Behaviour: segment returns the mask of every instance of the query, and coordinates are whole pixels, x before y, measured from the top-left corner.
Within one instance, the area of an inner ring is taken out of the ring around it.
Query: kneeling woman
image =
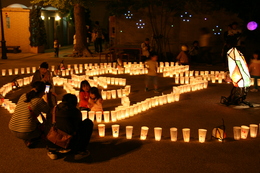
[[[17,138],[23,139],[27,147],[30,147],[32,143],[35,139],[39,139],[43,132],[44,131],[39,128],[39,122],[37,118],[40,114],[41,112],[45,113],[49,113],[50,109],[49,105],[45,102],[43,98],[45,89],[45,83],[41,81],[37,81],[32,84],[32,88],[30,92],[23,94],[20,98],[18,102],[13,115],[9,123],[9,128],[12,132]]]
[[[56,108],[56,127],[61,130],[67,133],[68,134],[73,136],[71,141],[70,142],[69,149],[67,150],[63,150],[54,144],[49,141],[48,142],[47,147],[49,151],[48,151],[47,155],[52,159],[57,159],[57,155],[59,152],[62,153],[71,150],[76,153],[74,158],[77,160],[87,157],[89,154],[88,150],[87,152],[87,147],[89,143],[92,134],[93,128],[93,123],[90,119],[86,119],[82,122],[82,116],[81,112],[77,108],[77,98],[75,95],[71,94],[66,94],[65,96],[64,94],[62,101]]]

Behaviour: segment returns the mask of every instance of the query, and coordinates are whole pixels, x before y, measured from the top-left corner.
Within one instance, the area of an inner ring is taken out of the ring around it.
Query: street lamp
[[[1,42],[2,52],[2,59],[7,59],[6,51],[7,52],[6,46],[6,42],[4,36],[4,27],[3,22],[2,7],[2,1],[0,1],[0,13],[1,27],[1,34],[2,38]]]

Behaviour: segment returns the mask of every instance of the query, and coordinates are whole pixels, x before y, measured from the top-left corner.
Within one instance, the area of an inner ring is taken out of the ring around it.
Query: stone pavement
[[[0,129],[0,173],[6,173],[65,172],[118,173],[137,173],[141,172],[154,173],[160,172],[171,173],[236,173],[242,173],[246,172],[255,173],[260,173],[260,150],[259,146],[260,142],[260,137],[237,141],[232,140],[233,134],[233,126],[248,125],[252,123],[260,124],[259,107],[252,108],[236,109],[236,107],[227,107],[219,104],[220,96],[228,96],[232,87],[231,84],[210,84],[208,89],[182,94],[179,101],[154,108],[130,118],[116,122],[120,127],[120,138],[111,138],[111,123],[106,123],[106,137],[102,138],[98,138],[97,127],[96,123],[94,132],[89,149],[92,155],[78,164],[71,161],[69,156],[53,161],[48,158],[43,144],[34,149],[27,149],[21,140],[15,138],[8,129],[8,124],[11,115],[4,109],[0,107],[0,120],[1,124]],[[0,60],[0,69],[5,68],[10,68],[31,66],[38,66],[41,62],[46,61],[52,65],[60,62],[63,58],[53,58],[53,52],[38,55],[28,54],[8,54],[8,60]],[[156,95],[152,92],[144,92],[143,82],[144,76],[140,76],[118,75],[127,78],[127,84],[132,85],[132,91],[130,95],[131,102],[134,103]],[[227,141],[223,143],[210,139],[212,129],[222,123],[221,118],[224,118],[228,137]],[[163,93],[169,93],[174,84],[173,79],[159,77],[160,89]],[[98,58],[64,58],[66,64],[76,64],[83,63],[98,62]],[[208,130],[206,143],[198,143],[198,128],[204,128]],[[182,137],[181,129],[187,127],[191,129],[191,142],[184,143]],[[104,110],[111,110],[120,104],[120,100],[117,99],[109,101],[104,101]],[[134,133],[132,141],[125,139],[125,125],[134,125]],[[140,130],[141,126],[147,126],[150,128],[148,134],[148,139],[144,141],[139,141]],[[162,141],[154,141],[153,127],[163,127]],[[12,100],[17,100],[22,93],[27,91],[30,87],[25,87],[22,89],[11,93],[6,96]],[[169,131],[171,127],[178,127],[178,142],[171,142]],[[260,103],[259,98],[260,94],[249,92],[247,100],[256,104]],[[202,65],[194,67],[195,69],[222,70],[221,66],[206,67]],[[13,77],[0,77],[0,85],[6,84]],[[71,51],[71,47],[66,47],[60,54],[69,54]],[[62,87],[58,87],[58,94],[60,98],[65,92]],[[110,87],[107,89],[118,88],[119,87]]]

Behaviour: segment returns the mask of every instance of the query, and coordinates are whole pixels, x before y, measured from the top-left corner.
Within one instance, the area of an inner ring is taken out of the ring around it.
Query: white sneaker
[[[57,159],[57,154],[55,154],[51,152],[47,152],[47,156],[48,155],[50,159],[55,160]]]
[[[61,149],[57,152],[64,154],[67,153],[71,151],[71,149]]]

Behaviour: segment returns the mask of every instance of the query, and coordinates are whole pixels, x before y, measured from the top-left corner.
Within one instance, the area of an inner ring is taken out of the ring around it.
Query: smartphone
[[[49,93],[50,89],[50,85],[46,85],[45,92],[45,93]]]

